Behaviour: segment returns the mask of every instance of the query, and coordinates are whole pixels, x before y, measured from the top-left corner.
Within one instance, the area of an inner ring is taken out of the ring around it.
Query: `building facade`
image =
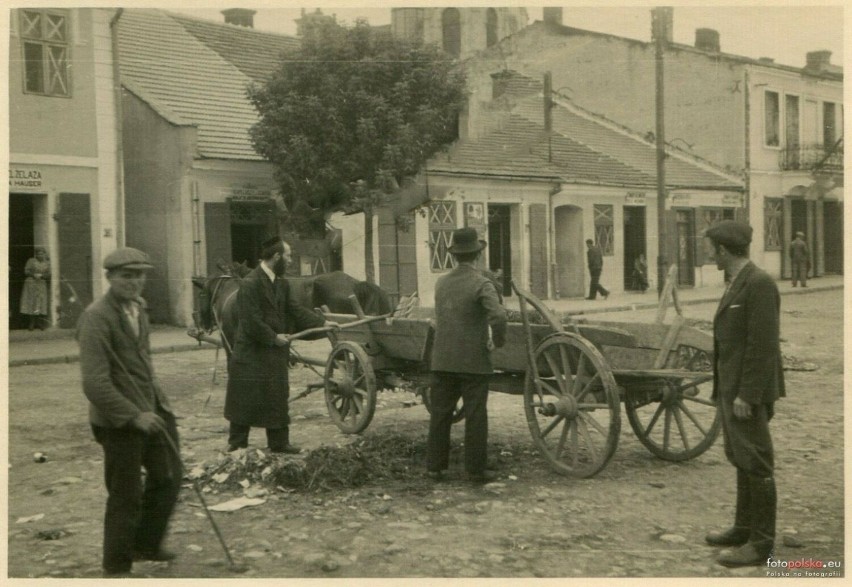
[[[100,260],[124,241],[120,131],[112,25],[117,10],[93,8],[50,9],[33,7],[11,10],[9,58],[9,243],[9,329],[25,327],[18,308],[26,263],[36,245],[47,248],[53,274],[49,283],[49,319],[52,324],[72,328],[83,308],[107,288]]]
[[[666,141],[744,177],[747,195],[745,203],[755,234],[750,253],[754,260],[776,276],[789,275],[788,246],[795,230],[805,231],[814,257],[812,265],[816,275],[842,271],[842,175],[843,71],[830,63],[830,53],[821,50],[807,54],[804,68],[781,65],[768,58],[754,59],[723,53],[717,31],[698,28],[694,47],[670,42],[672,12],[667,26],[660,29],[668,35],[664,55]],[[545,11],[545,22],[536,22],[485,51],[479,58],[465,62],[473,90],[466,130],[473,134],[480,132],[481,108],[491,90],[488,77],[503,66],[536,77],[552,71],[554,88],[560,88],[575,102],[652,138],[655,131],[655,44],[564,26],[560,9]]]

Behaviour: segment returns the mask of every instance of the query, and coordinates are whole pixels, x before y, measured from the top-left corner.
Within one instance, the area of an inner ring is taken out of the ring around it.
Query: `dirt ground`
[[[584,577],[762,577],[786,569],[758,567],[730,570],[713,562],[719,550],[703,545],[704,532],[730,524],[734,500],[734,471],[724,458],[721,438],[702,456],[679,464],[656,459],[636,440],[624,417],[618,448],[606,468],[592,479],[576,480],[555,474],[535,450],[524,416],[521,396],[493,392],[489,399],[490,451],[502,479],[487,486],[473,486],[463,478],[460,446],[464,426],[454,426],[454,449],[449,481],[437,484],[422,478],[338,490],[307,493],[271,489],[263,504],[228,513],[213,513],[234,558],[248,567],[244,574],[234,575],[190,485],[184,487],[167,542],[180,556],[172,563],[137,563],[134,572],[155,578]],[[8,571],[11,578],[44,577],[99,578],[103,504],[102,453],[91,437],[77,364],[11,368],[9,375],[9,406]],[[785,296],[782,305],[783,353],[820,366],[817,371],[786,371],[788,397],[778,403],[771,427],[775,442],[779,499],[777,560],[844,561],[843,410],[843,324],[842,291]],[[155,366],[178,414],[183,456],[187,469],[216,458],[225,446],[223,360],[219,362],[218,384],[212,385],[214,350],[156,355]],[[410,392],[381,392],[374,420],[363,434],[398,434],[424,443],[429,415]],[[291,404],[293,440],[307,450],[351,442],[329,420],[321,391]],[[685,307],[687,317],[710,321],[716,304]],[[319,378],[303,367],[290,373],[293,390]],[[642,311],[600,317],[651,322],[654,312]],[[242,496],[242,490],[206,493],[210,505]],[[256,430],[250,442],[261,449],[266,443],[262,430]],[[35,452],[46,453],[47,462],[34,462]]]

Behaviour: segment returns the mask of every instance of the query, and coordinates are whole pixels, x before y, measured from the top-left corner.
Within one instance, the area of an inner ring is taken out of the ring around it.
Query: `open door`
[[[63,328],[71,328],[75,327],[81,313],[93,301],[93,289],[92,276],[93,268],[90,195],[86,194],[61,193],[59,197],[58,226],[59,254],[59,268],[62,273],[54,278],[60,278],[60,310],[59,325]]]

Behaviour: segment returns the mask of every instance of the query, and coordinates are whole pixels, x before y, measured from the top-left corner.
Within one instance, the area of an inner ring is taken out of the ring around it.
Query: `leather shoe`
[[[277,454],[299,454],[302,449],[289,443],[281,447],[273,448],[275,449],[270,448],[270,452]]]
[[[721,532],[713,532],[706,535],[705,540],[709,545],[716,546],[740,546],[747,543],[751,530],[747,527],[739,527],[735,526]]]
[[[479,484],[487,483],[495,481],[500,477],[495,471],[486,469],[484,471],[476,473],[469,473],[468,476],[471,482]]]
[[[155,551],[136,551],[133,557],[135,561],[147,561],[168,562],[173,560],[178,556],[175,552],[162,548],[161,548]]]
[[[717,562],[722,565],[728,567],[734,567],[755,566],[764,565],[772,552],[773,543],[770,541],[756,543],[754,542],[749,542],[735,549],[725,552],[717,558]]]

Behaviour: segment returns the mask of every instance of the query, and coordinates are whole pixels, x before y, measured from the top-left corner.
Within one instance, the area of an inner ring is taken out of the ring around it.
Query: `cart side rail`
[[[429,320],[405,318],[387,318],[387,319],[340,330],[336,335],[338,340],[355,342],[364,347],[371,356],[381,355],[387,358],[418,362],[428,363],[434,336],[434,330]],[[359,319],[356,315],[326,313],[324,318],[342,325]]]

